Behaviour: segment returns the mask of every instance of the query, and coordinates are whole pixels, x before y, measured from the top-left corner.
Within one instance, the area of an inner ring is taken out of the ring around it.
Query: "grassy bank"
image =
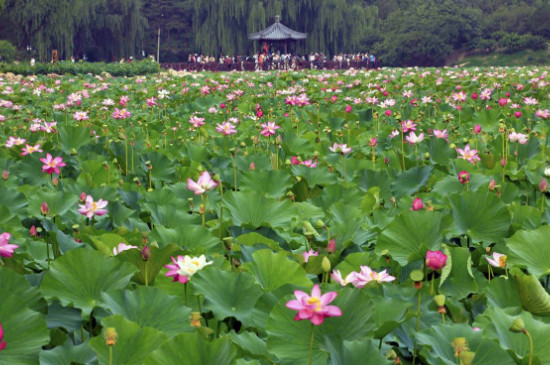
[[[452,61],[449,65],[453,66],[457,65],[467,67],[501,66],[516,66],[539,65],[550,65],[550,52],[547,50],[531,51],[533,50],[526,50],[515,53],[507,53],[495,52],[479,55],[471,55]]]

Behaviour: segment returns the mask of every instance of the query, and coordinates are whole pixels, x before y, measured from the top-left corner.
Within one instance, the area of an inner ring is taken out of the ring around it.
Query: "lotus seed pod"
[[[445,305],[445,301],[446,299],[445,295],[435,295],[434,298],[435,303],[439,306],[441,307]]]
[[[471,351],[461,351],[459,357],[462,365],[472,365],[475,357],[475,353]]]
[[[521,317],[517,317],[512,323],[511,328],[510,326],[509,330],[516,333],[524,332],[523,331],[525,328],[525,324],[522,318]]]

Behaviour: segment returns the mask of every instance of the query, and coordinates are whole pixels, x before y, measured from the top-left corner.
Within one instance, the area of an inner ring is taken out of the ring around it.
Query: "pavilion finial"
[[[280,15],[276,15],[275,18],[275,22],[278,23],[280,22]]]

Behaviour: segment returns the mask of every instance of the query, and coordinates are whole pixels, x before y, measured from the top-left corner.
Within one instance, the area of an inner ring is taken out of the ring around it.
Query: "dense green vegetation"
[[[61,59],[86,57],[90,60],[112,61],[132,56],[138,58],[145,54],[156,55],[158,35],[160,29],[160,60],[168,62],[186,60],[189,53],[218,54],[251,54],[258,45],[248,41],[247,34],[261,29],[271,23],[275,15],[280,14],[283,23],[297,30],[309,33],[308,41],[297,43],[295,50],[300,53],[323,51],[330,56],[339,52],[375,52],[385,65],[441,65],[449,54],[458,49],[515,52],[526,49],[544,49],[550,34],[550,25],[545,21],[550,15],[550,2],[543,0],[284,0],[237,0],[231,1],[193,0],[0,0],[0,39],[7,39],[19,49],[19,58],[35,57],[41,60],[49,60],[53,49],[57,49]]]

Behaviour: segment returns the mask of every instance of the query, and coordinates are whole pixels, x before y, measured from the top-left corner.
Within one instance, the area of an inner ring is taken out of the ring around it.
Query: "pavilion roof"
[[[274,23],[265,29],[259,32],[255,33],[249,34],[248,38],[251,40],[266,40],[271,41],[294,40],[299,40],[307,38],[307,34],[295,31],[287,27],[281,23],[278,15],[275,18],[275,23]]]

